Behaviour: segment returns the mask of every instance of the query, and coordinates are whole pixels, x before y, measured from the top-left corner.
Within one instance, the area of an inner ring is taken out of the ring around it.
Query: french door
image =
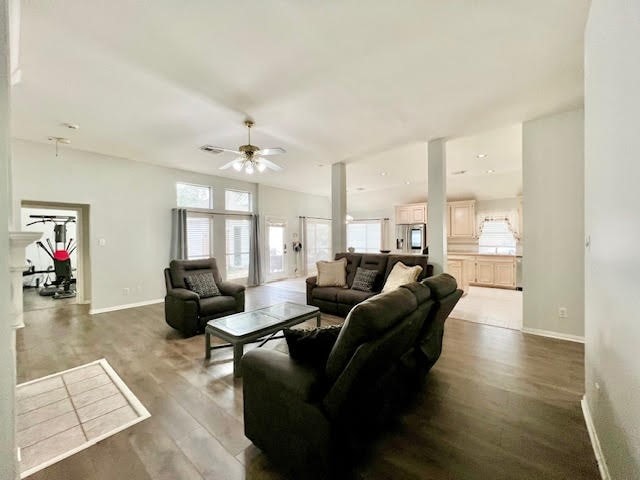
[[[273,281],[287,278],[287,256],[286,233],[287,225],[284,220],[271,219],[267,219],[266,229],[267,259],[267,281]]]

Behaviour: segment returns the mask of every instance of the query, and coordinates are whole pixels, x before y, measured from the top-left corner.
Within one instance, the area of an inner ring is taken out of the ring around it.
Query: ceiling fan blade
[[[224,170],[229,168],[233,166],[236,162],[242,162],[246,159],[243,157],[237,157],[237,158],[219,167],[220,170]]]
[[[200,147],[200,150],[207,152],[207,153],[218,154],[225,152],[233,153],[239,155],[243,154],[242,153],[236,150],[229,149],[208,145],[204,145]]]
[[[286,150],[282,148],[278,147],[273,147],[275,148],[269,148],[261,149],[255,154],[262,156],[274,155],[286,153]]]
[[[262,163],[264,165],[268,168],[275,171],[281,171],[282,169],[283,168],[273,162],[265,158],[259,157],[261,158],[257,159],[258,163]]]

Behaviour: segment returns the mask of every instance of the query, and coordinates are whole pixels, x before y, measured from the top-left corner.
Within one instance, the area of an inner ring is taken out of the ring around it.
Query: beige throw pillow
[[[319,261],[316,263],[318,272],[317,277],[317,286],[322,287],[332,286],[339,287],[346,287],[346,269],[347,261],[345,257],[336,261]]]
[[[411,267],[407,266],[401,262],[397,262],[389,274],[382,290],[383,293],[394,290],[403,285],[416,281],[423,269],[418,265]]]

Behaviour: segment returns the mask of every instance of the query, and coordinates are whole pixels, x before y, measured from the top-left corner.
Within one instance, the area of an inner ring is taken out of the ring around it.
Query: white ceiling
[[[372,190],[388,188],[385,177],[365,174],[379,167],[407,172],[416,181],[421,174],[411,160],[424,152],[424,140],[441,136],[452,137],[509,125],[582,102],[582,65],[583,33],[590,0],[513,0],[502,2],[419,0],[390,3],[347,0],[336,2],[266,1],[144,0],[90,1],[82,0],[23,0],[20,54],[22,80],[12,91],[12,126],[14,136],[43,142],[50,135],[70,136],[76,148],[195,171],[244,178],[234,172],[221,172],[216,168],[232,159],[226,155],[213,156],[197,151],[202,144],[236,147],[247,139],[242,121],[248,114],[256,120],[251,142],[261,147],[282,146],[289,152],[277,159],[286,169],[280,173],[267,172],[254,179],[266,184],[327,195],[330,183],[329,164],[340,161],[356,164],[348,179],[350,190],[364,183]],[[471,190],[478,180],[471,175],[460,180],[460,191]],[[501,184],[500,177],[513,175],[507,162],[503,172],[485,181]],[[63,129],[60,122],[78,123],[82,128],[75,132]],[[470,163],[472,150],[460,144],[461,155]],[[393,162],[382,152],[395,151]]]

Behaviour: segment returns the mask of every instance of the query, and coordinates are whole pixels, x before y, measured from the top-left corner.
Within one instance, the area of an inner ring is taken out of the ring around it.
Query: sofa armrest
[[[291,359],[289,355],[276,351],[264,349],[255,349],[246,353],[242,358],[242,367],[243,382],[252,384],[256,388],[264,389],[264,394],[275,391],[294,397],[298,400],[313,402],[324,392],[324,382],[322,373],[309,366],[301,364]]]
[[[198,294],[190,290],[182,288],[171,288],[167,290],[167,295],[176,299],[186,301],[194,301],[199,304],[200,298]]]
[[[217,284],[219,289],[224,295],[233,296],[237,295],[237,294],[245,291],[246,287],[243,285],[230,282],[224,281]]]
[[[313,301],[312,292],[317,286],[317,276],[311,276],[313,277],[308,277],[306,280],[306,294],[307,304],[309,305],[313,305]]]

